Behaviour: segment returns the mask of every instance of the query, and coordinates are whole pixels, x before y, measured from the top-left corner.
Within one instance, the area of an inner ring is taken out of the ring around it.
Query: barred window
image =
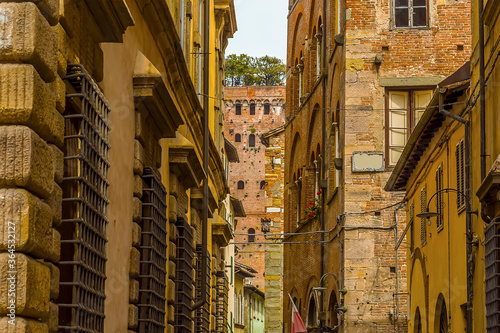
[[[427,195],[426,190],[426,186],[424,186],[421,191],[421,213],[427,212],[426,211]],[[423,247],[426,243],[426,218],[421,218],[421,244]]]
[[[196,245],[196,287],[195,292],[196,298],[196,302],[203,300],[207,302],[210,298],[210,291],[211,293],[210,279],[211,273],[210,254],[208,250],[203,251],[201,245]],[[205,306],[202,306],[194,312],[195,317],[194,319],[195,333],[209,333],[210,315],[209,308]],[[202,277],[203,273],[206,277],[206,286],[205,284],[206,293],[204,296],[202,293]],[[202,270],[203,266],[201,261],[206,260],[205,271]]]
[[[457,209],[461,209],[465,207],[465,149],[465,145],[464,138],[457,143],[456,148],[455,154],[456,158],[456,166],[457,188],[459,194],[457,194]]]
[[[225,333],[228,332],[228,323],[227,319],[228,309],[228,295],[229,287],[227,275],[224,271],[218,271],[216,275],[216,305],[215,328],[215,332]]]
[[[255,103],[251,103],[250,106],[250,115],[255,115]]]
[[[239,103],[237,103],[236,106],[235,114],[237,115],[241,115],[241,106],[243,106]]]
[[[64,177],[61,186],[63,191],[62,222],[58,229],[61,235],[61,257],[58,267],[60,271],[60,292],[58,300],[59,312],[59,331],[104,332],[104,307],[105,299],[107,224],[108,186],[109,116],[110,110],[107,102],[98,86],[81,65],[69,63],[65,79],[70,85],[66,96],[64,153]]]
[[[193,271],[192,262],[194,255],[192,243],[193,243],[193,235],[191,227],[184,219],[179,219],[176,224],[178,235],[176,241],[176,257],[175,261],[176,267],[175,283],[176,287],[175,302],[175,321],[174,328],[176,333],[190,333],[191,331],[192,320],[191,315],[193,280]]]
[[[241,134],[235,134],[235,142],[241,142]]]
[[[145,184],[143,191],[142,202],[142,218],[140,223],[141,233],[139,287],[139,331],[143,332],[159,333],[164,331],[165,327],[165,305],[166,273],[167,260],[166,253],[167,226],[166,225],[166,191],[158,175],[150,167],[145,167],[142,178]]]

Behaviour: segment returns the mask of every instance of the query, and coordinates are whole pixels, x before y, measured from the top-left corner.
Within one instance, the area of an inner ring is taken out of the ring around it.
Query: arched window
[[[250,106],[250,115],[255,115],[255,103],[251,103]]]
[[[316,317],[317,319],[316,310],[316,304],[314,296],[312,295],[309,302],[307,314],[307,327],[315,327],[317,326]]]
[[[251,228],[249,228],[248,231],[248,242],[250,243],[255,242],[255,229]]]
[[[239,134],[235,134],[235,142],[241,142],[241,135]]]
[[[265,189],[266,182],[264,181],[266,180],[264,180],[260,182],[260,189],[263,190]]]
[[[235,114],[237,115],[241,115],[241,105],[242,107],[241,103],[237,103],[236,106]]]
[[[422,327],[420,314],[419,307],[417,307],[415,315],[414,332],[415,333],[422,333]]]
[[[243,190],[244,188],[244,182],[242,181],[238,181],[237,185],[237,189],[239,190]]]
[[[329,303],[330,321],[328,326],[330,327],[334,327],[338,325],[338,318],[336,310],[335,311],[337,304],[337,299],[335,291],[332,291],[330,297]]]
[[[270,103],[268,102],[267,101],[264,105],[264,113],[265,115],[269,115],[270,113]]]
[[[255,136],[254,134],[250,134],[249,137],[249,147],[255,147]]]

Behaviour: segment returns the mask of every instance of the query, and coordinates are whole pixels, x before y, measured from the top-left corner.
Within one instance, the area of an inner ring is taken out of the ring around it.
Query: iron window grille
[[[238,103],[237,102],[236,107],[235,114],[237,115],[241,115],[241,111],[242,105]]]
[[[201,245],[196,245],[196,301],[206,300],[210,300],[210,272],[211,268],[210,261],[210,253],[205,249],[205,257],[207,261],[206,270],[202,273],[202,262],[203,254]],[[209,310],[206,303],[204,305],[195,311],[195,333],[204,333],[209,332],[210,314]],[[206,294],[202,296],[202,283],[201,285],[202,278],[202,274],[206,274]]]
[[[215,327],[215,332],[220,333],[228,333],[228,297],[229,287],[227,275],[224,271],[218,271],[216,275],[216,304]]]
[[[426,243],[426,218],[421,218],[421,244],[423,247]],[[426,186],[424,186],[421,191],[421,213],[427,212],[426,211],[427,196],[426,193]]]
[[[194,254],[192,245],[193,241],[193,236],[190,225],[183,219],[179,219],[176,223],[178,234],[176,246],[176,271],[175,284],[176,288],[175,301],[175,320],[174,329],[176,333],[188,333],[192,332],[192,317],[191,313],[193,286],[193,271],[192,262]]]
[[[110,108],[101,90],[80,64],[69,64],[65,80],[70,86],[66,95],[64,156],[64,177],[61,186],[63,191],[62,222],[58,229],[61,235],[61,258],[58,264],[60,271],[60,295],[57,301],[59,308],[59,331],[104,332],[104,308],[105,298],[107,226],[108,185],[109,120]]]
[[[166,272],[167,258],[166,254],[167,246],[166,211],[167,207],[166,202],[166,191],[159,177],[152,168],[145,167],[142,178],[145,184],[143,191],[142,202],[142,218],[140,223],[141,231],[139,290],[139,301],[138,305],[139,311],[139,332],[163,333],[165,328],[165,306]]]
[[[251,104],[250,105],[250,115],[255,115],[255,104],[253,103]]]

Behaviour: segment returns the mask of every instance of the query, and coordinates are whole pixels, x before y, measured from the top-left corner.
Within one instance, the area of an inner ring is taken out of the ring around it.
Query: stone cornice
[[[85,3],[93,17],[96,24],[100,32],[100,36],[96,36],[99,42],[123,42],[123,35],[128,26],[132,26],[135,24],[128,7],[124,0],[116,0],[112,1],[106,0],[94,0],[82,2]]]
[[[134,100],[138,108],[144,107],[151,116],[160,130],[159,138],[173,138],[178,127],[184,123],[179,111],[167,90],[160,74],[154,74],[152,75],[135,75],[133,79]]]

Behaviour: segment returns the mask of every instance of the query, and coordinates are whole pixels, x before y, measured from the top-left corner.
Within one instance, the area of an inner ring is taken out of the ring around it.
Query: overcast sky
[[[259,56],[270,55],[281,59],[286,63],[287,18],[288,8],[288,0],[234,0],[238,29],[233,38],[229,39],[229,43],[226,51],[226,55],[233,54],[240,54],[245,53],[251,56]]]

